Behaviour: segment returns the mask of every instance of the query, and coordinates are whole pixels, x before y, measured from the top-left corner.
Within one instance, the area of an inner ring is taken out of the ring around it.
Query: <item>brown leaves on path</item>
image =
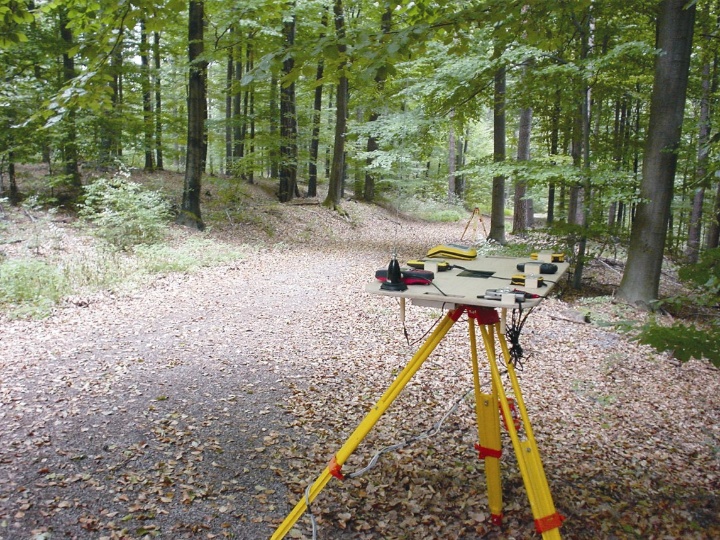
[[[248,250],[244,260],[196,274],[165,276],[138,293],[66,306],[45,322],[4,321],[0,341],[0,538],[267,538],[418,347],[418,343],[441,312],[409,306],[406,325],[411,345],[406,342],[394,300],[367,296],[361,288],[387,260],[396,238],[392,218],[348,202],[352,223],[315,208],[283,208],[289,232],[299,222],[309,230],[329,232],[297,243]],[[603,328],[561,320],[568,304],[551,299],[531,314],[521,339],[528,356],[519,377],[556,507],[568,518],[562,528],[564,538],[719,538],[718,500],[720,387],[718,370],[698,360],[682,365]],[[376,469],[342,484],[333,480],[313,504],[322,539],[537,538],[520,475],[507,438],[502,463],[505,519],[502,528],[491,525],[482,464],[472,446],[478,440],[471,397],[450,416],[436,436],[381,457]],[[429,429],[472,384],[465,323],[460,321],[343,468],[346,473],[363,467],[376,451]],[[456,239],[464,224],[428,226],[410,222],[403,225],[400,258],[420,257],[427,246]],[[309,538],[309,521],[303,517],[290,537]]]

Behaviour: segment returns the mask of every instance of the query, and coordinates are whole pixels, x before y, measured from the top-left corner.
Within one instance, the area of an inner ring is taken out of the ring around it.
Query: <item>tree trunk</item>
[[[200,0],[189,0],[188,36],[189,69],[188,92],[188,129],[185,180],[181,210],[176,221],[180,224],[203,230],[204,224],[201,218],[200,199],[202,174],[204,173],[207,150],[206,123],[207,115],[207,61],[204,57],[204,2]]]
[[[226,62],[226,78],[225,101],[225,174],[230,175],[232,170],[233,156],[233,105],[234,67],[233,49],[229,47]],[[230,33],[233,34],[233,29],[231,28]]]
[[[561,109],[560,99],[562,94],[557,90],[554,105],[552,110],[550,140],[550,155],[559,155],[559,128]],[[555,183],[551,181],[548,186],[548,191],[547,214],[546,224],[550,225],[554,222],[555,216],[554,210],[555,202]]]
[[[112,77],[109,83],[111,91],[111,97],[112,107],[107,116],[102,122],[100,126],[100,143],[98,165],[103,168],[107,168],[111,166],[118,155],[118,151],[120,147],[119,142],[122,130],[122,126],[120,121],[121,115],[121,106],[119,96],[120,79],[122,72],[122,63],[123,35],[124,29],[119,29],[120,35],[118,36],[116,45],[111,57],[109,71]],[[41,77],[40,72],[35,75]]]
[[[376,174],[366,169],[364,181],[363,194],[363,200],[370,202],[374,201],[375,197]],[[384,89],[387,76],[387,68],[383,65],[377,72],[375,76],[375,86],[378,96],[382,96]],[[392,7],[388,5],[383,13],[381,20],[381,30],[383,34],[387,34],[391,31],[392,25]],[[374,135],[369,135],[367,142],[366,149],[369,154],[375,152],[380,148],[377,139]],[[376,122],[380,115],[377,110],[373,110],[370,115],[370,122]],[[371,157],[367,157],[366,164],[369,169],[373,161]]]
[[[244,142],[242,138],[242,91],[241,82],[243,75],[243,58],[242,43],[238,33],[237,35],[238,43],[233,47],[234,61],[233,109],[233,169],[235,174],[242,177],[242,172],[238,162],[244,157]]]
[[[154,132],[152,103],[152,95],[149,64],[149,46],[147,36],[145,19],[140,22],[140,40],[141,78],[143,119],[144,137],[144,150],[145,158],[144,171],[152,171],[155,169],[153,132]]]
[[[155,135],[156,167],[157,170],[164,170],[162,140],[163,130],[162,107],[161,82],[160,70],[161,68],[160,45],[160,36],[159,32],[154,32],[153,48],[154,68],[154,81],[155,103]]]
[[[8,198],[11,205],[16,207],[20,202],[20,195],[17,184],[15,165],[15,154],[11,149],[8,153],[8,171],[9,187]],[[2,194],[1,189],[0,194]]]
[[[323,205],[335,210],[339,209],[344,171],[345,155],[345,139],[348,105],[348,79],[345,71],[347,67],[344,16],[342,0],[335,0],[334,7],[335,28],[338,41],[337,48],[342,60],[339,69],[340,75],[337,87],[336,106],[336,118],[333,154],[327,195]]]
[[[248,105],[248,115],[246,120],[249,126],[249,134],[246,138],[247,154],[249,161],[246,171],[246,179],[249,184],[254,184],[255,160],[255,131],[256,127],[255,122],[255,88],[252,84],[247,87]],[[252,34],[248,36],[247,53],[246,73],[254,69],[254,54]]]
[[[719,247],[720,239],[720,182],[716,184],[716,190],[713,211],[713,218],[710,223],[707,233],[706,246],[707,249],[713,249]]]
[[[279,186],[278,197],[281,202],[287,202],[293,199],[295,195],[297,178],[297,132],[295,102],[295,83],[282,83],[280,94],[280,135],[281,139],[279,173]],[[286,19],[283,26],[283,32],[286,49],[289,51],[294,45],[295,31],[295,17],[294,12],[291,17]],[[291,53],[287,52],[283,65],[283,74],[286,78],[294,68],[294,60]],[[295,2],[289,8],[294,11]]]
[[[501,65],[496,72],[494,78],[494,102],[493,129],[494,151],[493,159],[495,163],[501,163],[505,161],[506,153],[506,121],[505,117],[506,89],[506,72],[505,67]],[[493,178],[492,189],[491,222],[488,239],[504,245],[506,243],[505,232],[505,175],[497,175]],[[496,49],[496,56],[501,52]]]
[[[513,226],[512,234],[518,234],[527,231],[530,225],[528,218],[527,183],[525,179],[521,178],[515,180],[514,201]],[[530,157],[530,144],[533,109],[528,107],[522,109],[520,113],[517,155],[517,162],[529,161]]]
[[[271,77],[269,93],[269,103],[270,115],[269,124],[270,146],[268,151],[269,163],[269,168],[270,178],[275,179],[279,179],[279,165],[278,154],[279,147],[276,142],[278,138],[278,120],[279,115],[278,106],[278,80],[274,69]]]
[[[708,144],[710,139],[711,121],[710,103],[712,86],[712,66],[710,61],[706,61],[703,65],[702,73],[700,110],[697,158],[696,181],[700,184],[695,191],[689,225],[687,246],[685,251],[685,255],[688,263],[697,263],[699,257],[705,188],[709,154]]]
[[[75,200],[80,194],[82,187],[80,171],[79,172],[77,137],[76,113],[73,105],[66,114],[63,145],[63,157],[64,171],[69,189],[69,198]],[[68,83],[76,77],[74,57],[67,53],[74,45],[73,31],[68,27],[68,20],[63,8],[60,17],[60,31],[65,50],[63,54],[63,82]]]
[[[655,73],[650,108],[650,117],[643,164],[640,197],[632,230],[627,263],[617,295],[630,302],[646,306],[658,298],[659,286],[677,162],[677,152],[681,135],[684,112],[696,6],[687,4],[686,0],[665,0],[661,2],[657,26],[657,48],[661,51],[655,61]]]
[[[458,141],[456,167],[461,170],[465,167],[465,163],[469,137],[466,131],[460,141]],[[466,181],[464,173],[459,173],[456,178],[455,191],[457,196],[460,200],[464,200],[466,189]]]
[[[448,188],[447,192],[448,198],[448,202],[452,204],[456,202],[456,141],[454,125],[453,126],[454,111],[451,109],[449,116],[450,122],[448,140]]]

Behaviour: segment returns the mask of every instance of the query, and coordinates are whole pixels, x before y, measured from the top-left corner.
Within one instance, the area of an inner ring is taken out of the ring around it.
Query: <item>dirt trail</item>
[[[316,241],[248,250],[243,260],[194,274],[168,276],[133,294],[66,306],[45,321],[5,321],[0,336],[0,540],[167,538],[267,539],[305,487],[385,388],[414,347],[404,343],[395,307],[389,299],[368,298],[361,288],[396,246],[402,258],[415,257],[434,242],[456,240],[463,226],[402,226],[403,245],[394,246],[397,236],[385,217],[366,217],[360,228],[310,207],[288,217],[288,227],[318,229],[309,222],[322,215],[327,236]],[[527,338],[535,352],[522,378],[556,503],[570,518],[563,529],[567,538],[710,538],[719,531],[717,498],[720,391],[717,370],[700,361],[681,365],[596,326],[557,322],[566,304],[549,300],[528,323]],[[387,459],[367,479],[329,488],[314,506],[324,538],[531,538],[534,534],[523,488],[511,456],[503,459],[508,516],[502,531],[490,526],[481,468],[473,449],[476,435],[472,407],[468,405],[449,421],[448,431],[429,443]],[[464,335],[450,338],[407,389],[359,454],[358,463],[379,447],[431,426],[447,404],[472,385]],[[407,329],[413,339],[422,337],[437,315],[416,308],[408,313]],[[305,517],[298,530],[309,533]]]

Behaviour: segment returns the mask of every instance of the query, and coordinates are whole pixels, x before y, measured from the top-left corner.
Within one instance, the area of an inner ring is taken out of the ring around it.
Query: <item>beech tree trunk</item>
[[[278,197],[281,202],[288,202],[294,198],[296,189],[297,167],[297,133],[295,103],[295,83],[282,83],[280,94],[280,135],[281,139],[279,173],[279,186]],[[295,17],[294,12],[291,17],[286,19],[283,26],[285,44],[288,49],[294,45],[295,33]],[[283,76],[289,75],[294,68],[294,58],[288,53],[283,63]],[[295,2],[290,7],[294,11]]]
[[[642,170],[640,197],[632,229],[627,263],[618,292],[619,297],[636,304],[649,307],[658,297],[660,279],[677,163],[677,151],[680,141],[685,105],[696,6],[683,0],[665,0],[661,2],[657,26],[657,47],[660,51],[655,61],[655,74],[651,99],[649,127]]]
[[[206,123],[207,117],[207,62],[204,58],[204,2],[200,0],[189,0],[188,41],[189,64],[188,97],[188,128],[185,176],[182,205],[177,220],[179,224],[203,230],[204,224],[201,218],[200,199],[202,174],[204,173],[207,150]]]
[[[161,66],[160,47],[160,36],[159,32],[154,32],[153,43],[154,73],[153,80],[154,78],[155,106],[154,114],[155,120],[155,134],[156,170],[164,170],[163,153],[162,143],[163,139],[162,99],[160,70]]]
[[[501,65],[496,72],[494,78],[494,114],[493,119],[494,163],[504,162],[506,155],[506,123],[505,114],[506,72],[505,67]],[[506,244],[505,231],[505,176],[499,174],[493,178],[492,189],[491,221],[489,239],[502,244]]]
[[[333,209],[339,209],[343,180],[345,159],[345,139],[348,105],[348,79],[345,72],[346,66],[345,56],[346,52],[344,14],[342,0],[335,0],[334,7],[335,28],[338,41],[337,49],[342,60],[339,68],[340,74],[337,87],[336,106],[336,118],[333,153],[329,181],[328,192],[323,205]]]
[[[144,171],[153,171],[155,167],[154,153],[155,147],[153,140],[154,126],[152,104],[152,95],[149,64],[149,45],[147,37],[146,26],[144,18],[140,24],[140,42],[141,78],[143,119],[144,139],[144,150],[145,158]]]
[[[81,177],[79,169],[78,158],[76,115],[74,108],[70,108],[65,119],[63,138],[63,164],[71,199],[74,199],[79,196],[82,188]],[[72,29],[68,27],[68,20],[63,7],[60,17],[60,32],[62,41],[66,50],[63,54],[63,82],[68,83],[76,76],[74,56],[67,53],[74,45],[74,38]]]
[[[375,174],[366,170],[363,189],[363,200],[370,202],[374,201],[375,197],[375,190],[376,178]],[[377,72],[375,76],[375,88],[379,96],[382,96],[387,76],[387,69],[383,65]],[[381,30],[383,34],[387,34],[391,31],[392,17],[392,7],[388,4],[383,14],[381,20]],[[368,153],[376,152],[379,148],[377,138],[373,135],[369,135],[367,142],[366,149]],[[370,116],[370,123],[375,122],[379,117],[377,110],[373,110]],[[372,158],[368,157],[366,161],[367,167],[371,166]]]
[[[688,263],[697,263],[699,257],[705,189],[709,155],[708,145],[711,131],[711,115],[710,104],[712,85],[712,66],[709,60],[703,63],[702,73],[700,110],[697,157],[696,181],[700,184],[695,190],[689,224],[687,245],[684,253]]]
[[[513,227],[513,234],[525,232],[531,225],[528,214],[527,187],[527,182],[521,178],[515,181],[514,200]],[[532,120],[532,109],[528,107],[522,109],[520,113],[517,158],[517,162],[529,161],[530,157],[530,143]]]

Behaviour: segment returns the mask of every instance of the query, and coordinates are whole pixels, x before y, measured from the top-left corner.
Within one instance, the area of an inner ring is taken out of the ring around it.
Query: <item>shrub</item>
[[[715,248],[703,252],[697,264],[687,265],[679,269],[678,274],[682,280],[694,286],[704,292],[717,297],[720,293],[720,248]]]
[[[140,244],[153,244],[163,239],[166,234],[170,215],[169,206],[158,192],[145,190],[140,184],[129,181],[119,175],[109,179],[101,178],[85,187],[85,199],[79,212],[80,217],[94,225],[94,234],[115,248],[125,250]]]
[[[28,315],[33,316],[45,316],[49,314],[52,307],[65,293],[66,284],[62,274],[58,268],[43,261],[31,259],[18,259],[16,260],[8,260],[0,264],[0,304],[8,304],[16,307],[12,311],[18,316]]]
[[[669,327],[663,326],[650,322],[643,326],[637,338],[642,343],[650,345],[659,351],[668,351],[680,361],[685,362],[693,358],[700,359],[704,358],[712,362],[715,366],[720,367],[720,328],[716,327],[704,328],[697,328],[678,322]]]

